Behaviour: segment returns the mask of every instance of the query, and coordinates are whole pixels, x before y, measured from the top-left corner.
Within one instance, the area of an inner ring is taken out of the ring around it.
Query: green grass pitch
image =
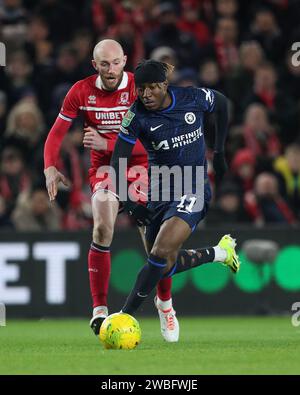
[[[88,320],[42,320],[38,321],[8,320],[6,327],[0,327],[0,374],[107,374],[111,375],[126,374],[267,374],[300,374],[300,327],[293,327],[289,316],[280,317],[192,318],[180,317],[181,333],[180,343],[168,344],[161,339],[158,318],[138,318],[142,329],[142,343],[134,350],[104,350],[97,338],[93,335],[88,325]]]

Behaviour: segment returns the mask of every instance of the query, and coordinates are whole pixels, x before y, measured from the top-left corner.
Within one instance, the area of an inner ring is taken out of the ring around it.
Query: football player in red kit
[[[103,182],[106,175],[98,169],[110,164],[111,157],[120,128],[123,117],[136,98],[133,74],[124,71],[126,57],[120,44],[113,40],[107,39],[100,42],[94,47],[92,65],[98,73],[75,83],[66,95],[60,112],[50,131],[45,144],[44,155],[46,184],[50,200],[54,200],[57,194],[58,184],[61,182],[67,185],[68,181],[65,177],[56,167],[60,148],[63,138],[68,131],[74,118],[80,113],[84,115],[85,123],[83,141],[84,147],[90,149],[91,166],[89,170],[89,177],[92,194],[93,230],[92,241],[88,256],[88,263],[90,286],[93,303],[93,316],[89,324],[97,336],[102,322],[108,314],[107,301],[111,262],[110,246],[112,241],[115,221],[119,210],[119,201]],[[159,314],[162,334],[165,340],[169,342],[177,342],[179,337],[179,324],[172,306],[171,291],[171,277],[160,280],[158,284],[155,302]],[[139,141],[135,146],[128,170],[134,166],[142,166],[147,169],[147,154]],[[128,178],[128,184],[135,180]],[[143,236],[141,227],[140,231]]]

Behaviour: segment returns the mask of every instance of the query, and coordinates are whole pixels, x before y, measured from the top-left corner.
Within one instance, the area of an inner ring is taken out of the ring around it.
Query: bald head
[[[122,81],[123,73],[127,58],[124,54],[122,46],[116,41],[111,39],[106,39],[99,42],[95,47],[93,51],[93,58],[92,63],[94,67],[97,71],[101,79],[103,88],[108,91],[112,91],[116,90]]]
[[[120,56],[120,57],[124,56],[123,48],[122,47],[117,41],[110,39],[104,39],[96,44],[93,51],[93,59],[97,61],[97,59],[101,59],[110,55],[113,54],[113,56]]]

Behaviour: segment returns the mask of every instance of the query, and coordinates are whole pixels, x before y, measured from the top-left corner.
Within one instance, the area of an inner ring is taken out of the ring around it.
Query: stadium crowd
[[[204,226],[234,223],[250,223],[260,226],[267,224],[284,224],[297,225],[300,220],[300,72],[300,55],[292,51],[292,44],[300,41],[300,0],[253,0],[249,2],[234,0],[181,0],[169,2],[154,0],[22,0],[0,0],[0,41],[5,43],[7,52],[6,67],[0,67],[0,230],[8,229],[31,230],[86,229],[92,227],[92,218],[88,180],[89,152],[83,146],[83,122],[78,117],[63,143],[59,168],[72,182],[72,188],[61,187],[56,202],[49,203],[43,172],[43,148],[47,134],[58,113],[65,94],[75,82],[94,73],[91,63],[92,47],[102,38],[113,38],[120,42],[128,59],[126,70],[132,71],[140,59],[149,58],[168,62],[176,66],[171,83],[181,86],[203,86],[219,90],[230,99],[230,125],[226,148],[226,155],[230,170],[220,186],[214,186],[213,172],[209,171],[215,195]],[[129,217],[120,215],[117,223],[118,227],[132,226]],[[208,148],[213,146],[209,119],[205,128]],[[209,165],[212,155],[211,148],[207,150]]]

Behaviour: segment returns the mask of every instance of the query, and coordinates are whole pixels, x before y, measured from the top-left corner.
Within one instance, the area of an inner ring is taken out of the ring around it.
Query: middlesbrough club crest
[[[129,103],[129,92],[122,92],[120,96],[119,104],[124,105],[130,104]]]
[[[92,95],[91,94],[88,98],[88,104],[96,104],[96,96]]]

